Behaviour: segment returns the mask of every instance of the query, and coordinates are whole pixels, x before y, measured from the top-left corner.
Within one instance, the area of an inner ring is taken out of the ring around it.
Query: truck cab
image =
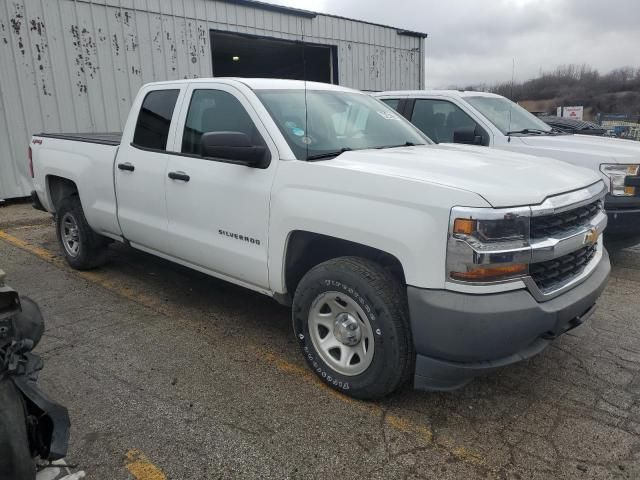
[[[431,90],[427,91],[402,91],[378,93],[374,95],[395,109],[437,143],[451,143],[475,145],[557,159],[597,172],[608,186],[608,193],[605,199],[605,206],[609,219],[606,238],[609,245],[614,248],[640,243],[640,142],[563,132],[553,128],[515,103],[502,96],[485,92],[450,90]]]

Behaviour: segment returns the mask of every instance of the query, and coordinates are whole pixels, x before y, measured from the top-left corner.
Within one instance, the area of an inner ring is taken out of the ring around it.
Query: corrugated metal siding
[[[410,89],[421,88],[423,80],[424,39],[398,34],[396,29],[319,14],[313,18],[222,1],[206,0],[2,0],[0,4],[0,199],[27,195],[31,189],[26,157],[29,136],[34,132],[118,131],[122,129],[135,94],[143,83],[161,80],[212,76],[209,30],[213,29],[336,46],[338,53],[339,84],[365,90]]]

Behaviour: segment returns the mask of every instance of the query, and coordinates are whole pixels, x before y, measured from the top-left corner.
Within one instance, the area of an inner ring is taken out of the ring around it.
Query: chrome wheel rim
[[[78,255],[80,248],[80,238],[78,226],[76,220],[71,214],[67,213],[62,218],[60,229],[61,229],[61,233],[62,243],[65,250],[70,256],[75,257]]]
[[[308,323],[310,336],[315,349],[324,362],[335,371],[346,376],[354,376],[363,373],[372,362],[374,353],[374,336],[369,320],[360,306],[350,297],[342,293],[334,291],[329,291],[321,294],[315,299],[309,312]]]

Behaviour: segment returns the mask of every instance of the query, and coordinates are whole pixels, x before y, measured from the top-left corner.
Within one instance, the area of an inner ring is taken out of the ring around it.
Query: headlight
[[[527,276],[530,259],[529,237],[530,213],[529,208],[520,208],[503,210],[487,209],[457,208],[452,209],[447,261],[448,277],[454,280],[474,283],[502,281]]]
[[[636,196],[636,186],[625,186],[625,181],[627,177],[637,177],[639,172],[639,165],[635,164],[600,164],[600,170],[609,178],[610,188],[610,193],[615,196]]]
[[[455,235],[467,237],[473,237],[483,242],[493,242],[525,240],[528,233],[528,217],[525,222],[521,218],[508,216],[500,220],[481,220],[461,218],[456,218],[454,222],[453,233]]]

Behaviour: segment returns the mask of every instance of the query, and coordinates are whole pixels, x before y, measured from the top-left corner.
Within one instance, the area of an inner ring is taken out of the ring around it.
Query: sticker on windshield
[[[292,121],[286,121],[285,124],[286,127],[292,129],[296,127],[296,123]]]
[[[305,133],[303,129],[299,128],[294,128],[292,131],[293,134],[297,136],[302,137],[304,134]]]
[[[381,111],[377,111],[378,114],[384,118],[388,120],[394,120],[399,119],[397,118],[399,117],[391,112]]]

